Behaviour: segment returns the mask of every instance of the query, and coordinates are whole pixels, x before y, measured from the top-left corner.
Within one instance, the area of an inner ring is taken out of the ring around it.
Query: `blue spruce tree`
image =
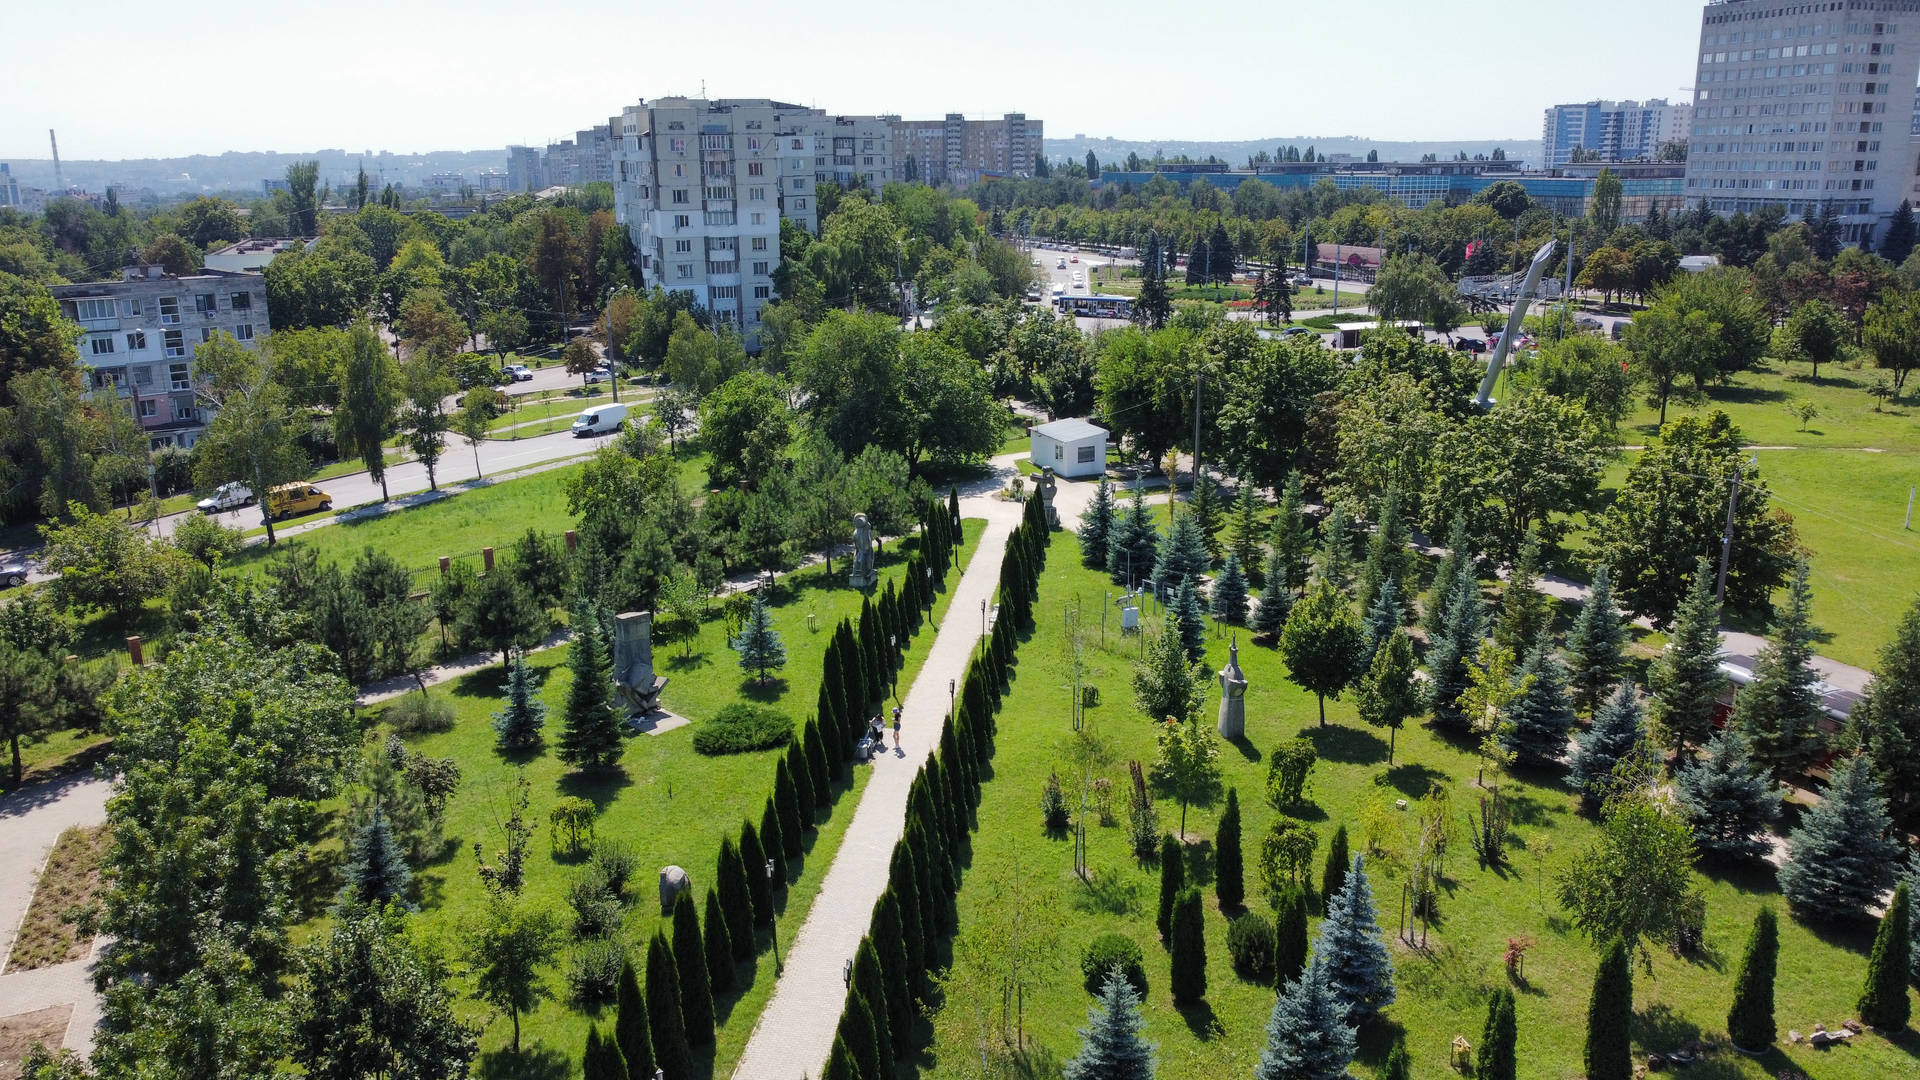
[[[523,651],[515,651],[510,662],[507,689],[507,705],[492,718],[497,744],[501,749],[517,750],[539,745],[547,707],[537,696],[538,690]]]
[[[1731,859],[1756,859],[1764,857],[1771,847],[1762,836],[1778,817],[1780,798],[1772,780],[1752,759],[1744,736],[1731,728],[1714,736],[1707,745],[1708,757],[1685,766],[1674,777],[1674,792],[1682,813],[1693,830],[1696,844],[1703,852]]]
[[[1569,688],[1575,706],[1591,716],[1617,682],[1625,664],[1624,648],[1628,640],[1627,624],[1613,601],[1610,571],[1605,565],[1595,571],[1590,597],[1574,618],[1565,640],[1565,662],[1569,672]]]
[[[1248,597],[1247,582],[1240,561],[1236,555],[1229,554],[1211,589],[1210,603],[1211,615],[1223,622],[1236,626],[1245,624],[1248,611]]]
[[[1325,956],[1317,948],[1302,975],[1282,988],[1267,1025],[1267,1043],[1255,1068],[1255,1080],[1344,1080],[1356,1049],[1356,1030],[1346,1019],[1346,1007],[1330,986]]]
[[[1804,915],[1836,920],[1858,918],[1891,882],[1900,847],[1889,835],[1890,822],[1884,799],[1867,766],[1856,758],[1834,766],[1822,802],[1808,811],[1788,837],[1789,858],[1778,874],[1781,891],[1795,910]]]
[[[1467,721],[1458,702],[1470,685],[1470,669],[1481,639],[1486,636],[1486,616],[1477,578],[1473,576],[1471,560],[1463,559],[1447,601],[1438,636],[1432,639],[1428,653],[1427,703],[1437,725],[1463,731],[1467,726]]]
[[[349,845],[347,862],[344,871],[345,882],[340,894],[341,904],[374,906],[390,903],[411,907],[404,898],[411,881],[411,872],[400,846],[393,834],[384,810],[376,806],[369,818],[357,829]]]
[[[1296,598],[1293,589],[1286,558],[1276,549],[1268,558],[1259,603],[1254,610],[1249,626],[1257,634],[1276,641],[1283,630]]]
[[[1144,490],[1136,486],[1125,512],[1116,514],[1109,528],[1106,566],[1112,581],[1132,588],[1148,578],[1153,570],[1158,539],[1158,532],[1144,503]]]
[[[1355,856],[1352,871],[1336,895],[1327,899],[1327,912],[1316,941],[1315,956],[1325,958],[1328,981],[1336,998],[1345,1005],[1347,1021],[1357,1023],[1366,1020],[1396,999],[1391,958],[1380,936],[1370,885],[1363,869],[1363,856]]]
[[[1543,630],[1514,675],[1516,685],[1525,684],[1526,690],[1508,706],[1505,717],[1506,725],[1502,739],[1504,747],[1524,763],[1536,766],[1558,760],[1566,750],[1568,735],[1574,725],[1575,717],[1566,693],[1564,669],[1554,653],[1550,634]]]
[[[1160,540],[1153,569],[1153,582],[1157,589],[1166,591],[1178,588],[1185,581],[1198,579],[1209,571],[1212,563],[1199,515],[1190,510],[1185,513],[1176,513],[1169,530]]]
[[[1631,683],[1622,683],[1614,698],[1598,710],[1589,731],[1580,738],[1569,764],[1568,780],[1590,804],[1596,805],[1604,800],[1616,768],[1622,763],[1644,754],[1646,734],[1642,709]]]
[[[1206,632],[1205,621],[1193,578],[1189,577],[1180,582],[1175,591],[1169,610],[1178,626],[1182,642],[1190,659],[1197,661],[1204,655]]]
[[[1401,598],[1399,580],[1394,577],[1387,577],[1382,580],[1374,594],[1372,602],[1366,607],[1362,622],[1365,639],[1365,655],[1370,661],[1379,648],[1403,622],[1405,611]]]
[[[1154,1075],[1153,1046],[1143,1039],[1139,996],[1118,968],[1106,974],[1097,1006],[1089,1011],[1089,1026],[1080,1032],[1083,1042],[1081,1050],[1064,1067],[1064,1080],[1151,1080]]]

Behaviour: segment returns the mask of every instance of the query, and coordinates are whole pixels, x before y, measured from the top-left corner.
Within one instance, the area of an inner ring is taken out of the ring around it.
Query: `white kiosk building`
[[[1064,419],[1033,427],[1030,434],[1031,460],[1035,467],[1051,467],[1057,476],[1068,478],[1097,477],[1105,473],[1109,432],[1083,419]]]

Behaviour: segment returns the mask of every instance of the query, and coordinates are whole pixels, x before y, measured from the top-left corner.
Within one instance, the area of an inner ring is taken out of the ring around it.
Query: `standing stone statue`
[[[1221,737],[1236,741],[1244,736],[1245,722],[1245,710],[1244,697],[1248,683],[1237,661],[1237,635],[1230,643],[1229,663],[1218,674],[1222,694],[1218,716],[1217,729]]]
[[[852,565],[849,575],[849,583],[854,589],[864,590],[872,588],[877,584],[877,572],[875,565],[874,545],[871,527],[864,512],[854,515],[854,529]]]
[[[655,675],[650,637],[652,612],[626,612],[616,616],[613,656],[613,671],[618,699],[626,710],[630,720],[646,716],[659,708],[659,698],[667,683],[666,678]]]
[[[1052,466],[1044,466],[1036,485],[1041,496],[1049,528],[1058,528],[1060,524],[1058,512],[1055,506],[1055,499],[1057,492],[1057,482]]]

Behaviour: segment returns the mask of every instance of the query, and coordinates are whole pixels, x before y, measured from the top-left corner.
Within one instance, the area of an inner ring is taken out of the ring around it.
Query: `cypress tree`
[[[1489,1007],[1476,1060],[1474,1074],[1476,1080],[1515,1080],[1517,1068],[1517,1032],[1514,995],[1510,987],[1495,988],[1489,999]]]
[[[864,661],[862,652],[849,622],[844,618],[835,631],[841,645],[839,657],[847,710],[840,719],[844,730],[862,721],[869,715],[867,710],[878,697],[878,689],[868,682],[868,667]]]
[[[1587,1035],[1584,1050],[1584,1065],[1588,1080],[1632,1080],[1630,1028],[1632,1016],[1632,976],[1627,946],[1618,938],[1605,945],[1590,998]]]
[[[384,810],[377,804],[371,815],[356,831],[350,843],[344,874],[345,881],[339,894],[341,903],[376,906],[393,903],[407,908],[406,894],[411,882],[411,872],[400,845],[394,836]]]
[[[1149,578],[1154,569],[1156,550],[1158,546],[1158,532],[1144,503],[1144,490],[1136,485],[1125,511],[1116,515],[1110,527],[1106,567],[1113,582],[1132,588]]]
[[[573,636],[569,651],[569,666],[572,676],[565,709],[565,724],[560,742],[559,757],[568,764],[585,769],[605,767],[619,757],[622,747],[621,727],[612,697],[611,662],[597,610],[591,603],[579,605],[572,619]]]
[[[1524,687],[1524,691],[1508,705],[1504,713],[1504,730],[1500,739],[1504,748],[1526,764],[1538,766],[1556,761],[1566,752],[1567,741],[1576,719],[1566,692],[1564,669],[1554,653],[1550,630],[1544,627],[1513,676],[1514,685]]]
[[[904,838],[897,842],[890,858],[888,886],[898,898],[899,917],[902,929],[900,942],[906,970],[906,982],[914,999],[925,997],[926,935],[923,909],[920,894],[920,874],[915,865],[915,853]]]
[[[810,719],[806,726],[803,741],[803,748],[807,763],[814,806],[817,810],[830,808],[833,800],[829,769],[818,723]],[[812,816],[808,814],[808,820],[812,821]]]
[[[957,492],[957,486],[950,486],[948,502],[948,512],[951,529],[951,541],[953,546],[958,547],[964,543],[964,538],[960,508]]]
[[[769,886],[775,890],[787,883],[789,869],[785,850],[784,833],[772,796],[763,803],[763,811],[759,827],[759,835],[762,839],[765,858],[773,863],[775,873]]]
[[[1820,676],[1812,666],[1812,644],[1817,631],[1810,620],[1811,598],[1807,563],[1799,561],[1788,587],[1788,600],[1775,622],[1773,636],[1756,657],[1752,681],[1737,694],[1732,723],[1745,733],[1757,758],[1768,765],[1776,779],[1787,780],[1813,766],[1823,751],[1821,702],[1816,687]]]
[[[765,849],[752,822],[743,820],[739,849],[740,856],[748,887],[748,893],[755,925],[771,925],[774,917],[773,887],[766,870],[767,861]]]
[[[1427,703],[1437,725],[1456,731],[1464,730],[1468,723],[1459,706],[1459,701],[1470,685],[1469,673],[1481,639],[1486,636],[1485,616],[1477,578],[1471,577],[1470,560],[1463,559],[1447,601],[1438,637],[1431,639],[1426,659],[1428,668]]]
[[[1337,827],[1330,843],[1323,870],[1321,895],[1329,905],[1345,885],[1349,868],[1349,842],[1346,826],[1342,824]]]
[[[1640,706],[1631,683],[1622,683],[1613,699],[1596,712],[1590,731],[1579,738],[1569,764],[1568,781],[1578,790],[1589,805],[1597,805],[1604,799],[1617,766],[1644,753],[1645,732]]]
[[[877,1069],[876,1076],[887,1079],[895,1075],[895,1038],[892,1033],[886,991],[887,979],[883,974],[872,936],[863,938],[855,954],[851,985],[852,993],[863,998],[869,1006],[875,1037]]]
[[[690,888],[679,891],[674,903],[672,947],[676,975],[679,982],[682,1019],[689,1044],[696,1046],[711,1043],[714,1037],[715,1013],[705,947]]]
[[[510,660],[507,687],[507,705],[493,717],[497,746],[507,750],[519,750],[537,745],[540,741],[547,708],[538,697],[538,688],[531,668],[526,662],[524,651],[514,651]]]
[[[870,716],[872,707],[885,697],[888,680],[883,654],[884,642],[871,598],[863,598],[856,637],[863,666],[865,690],[859,717],[863,720]]]
[[[1099,1001],[1089,1012],[1088,1026],[1080,1031],[1083,1046],[1065,1066],[1062,1080],[1153,1080],[1153,1046],[1142,1038],[1139,997],[1125,977],[1116,971],[1109,971],[1104,978]]]
[[[1609,568],[1603,565],[1594,574],[1590,596],[1574,618],[1565,640],[1565,662],[1569,672],[1569,687],[1575,706],[1591,717],[1620,677],[1625,665],[1624,650],[1628,640],[1627,624],[1613,601]]]
[[[1899,856],[1899,845],[1888,836],[1890,824],[1878,786],[1857,758],[1834,766],[1822,802],[1808,810],[1788,838],[1789,858],[1777,874],[1781,890],[1796,912],[1829,920],[1858,918],[1892,880],[1892,868]]]
[[[629,1071],[618,1044],[612,1037],[602,1038],[597,1024],[589,1027],[583,1055],[583,1080],[627,1080]]]
[[[1345,1080],[1356,1047],[1356,1029],[1346,1020],[1345,1007],[1330,984],[1325,958],[1317,950],[1299,977],[1285,984],[1274,1005],[1267,1027],[1267,1041],[1254,1072],[1255,1080]]]
[[[1163,836],[1160,849],[1160,884],[1157,925],[1162,941],[1171,943],[1173,911],[1179,896],[1185,890],[1184,871],[1184,853],[1181,845],[1172,834],[1168,833]]]
[[[1893,897],[1879,926],[1872,949],[1865,983],[1858,1005],[1861,1021],[1883,1031],[1898,1031],[1906,1027],[1910,1017],[1910,1002],[1908,993],[1910,936],[1910,894],[1906,882],[1896,885]]]
[[[1862,743],[1875,777],[1888,796],[1890,816],[1902,831],[1920,831],[1920,599],[1903,616],[1893,640],[1882,649],[1874,676],[1861,702],[1852,710],[1851,721],[1865,733]]]
[[[1776,917],[1771,907],[1762,907],[1756,915],[1752,931],[1744,950],[1735,976],[1734,996],[1727,1020],[1730,1040],[1736,1048],[1756,1054],[1771,1046],[1775,1038],[1774,987],[1778,953],[1778,934]]]
[[[826,1068],[823,1074],[823,1080],[869,1080],[859,1075],[851,1053],[843,1038],[836,1034],[832,1046]]]
[[[1234,626],[1245,625],[1248,613],[1248,592],[1246,579],[1237,555],[1229,554],[1211,589],[1210,612],[1217,619]]]
[[[856,1074],[862,1080],[891,1080],[880,1073],[879,1038],[873,1006],[856,990],[850,989],[837,1030],[837,1037],[844,1041],[850,1053]]]
[[[723,839],[716,867],[716,887],[735,959],[742,962],[752,959],[757,949],[753,926],[753,909],[743,865],[735,841],[729,837]]]
[[[1201,898],[1197,888],[1184,889],[1174,904],[1170,942],[1171,954],[1171,968],[1170,985],[1174,999],[1180,1002],[1198,1001],[1205,998],[1207,989],[1205,936]]]
[[[800,790],[797,786],[793,763],[799,746],[790,743],[785,756],[776,762],[774,805],[778,818],[783,853],[788,860],[799,857],[803,849],[803,821],[811,821],[811,811],[803,814]]]
[[[1103,474],[1098,483],[1093,498],[1082,514],[1077,534],[1084,564],[1093,567],[1105,567],[1107,560],[1109,531],[1114,517],[1114,504],[1111,485]]]
[[[1691,760],[1691,748],[1704,743],[1710,736],[1725,680],[1720,671],[1719,606],[1714,602],[1712,569],[1704,558],[1698,560],[1691,588],[1679,607],[1670,634],[1670,643],[1648,671],[1648,684],[1655,697],[1649,708],[1649,721],[1661,744],[1675,751],[1684,760]]]
[[[928,810],[921,810],[928,798],[923,788],[913,799],[914,815],[907,825],[905,835],[913,857],[922,940],[921,971],[929,974],[934,966],[934,939],[940,932],[939,914],[936,903],[934,866],[937,860],[944,861],[942,850],[926,824]],[[923,980],[917,987],[922,1000],[926,1000],[929,984]]]
[[[1241,828],[1241,816],[1235,788],[1230,787],[1227,793],[1226,805],[1218,824],[1215,845],[1216,872],[1215,889],[1220,906],[1224,909],[1241,908],[1245,898]]]
[[[1348,1020],[1356,1022],[1367,1019],[1396,999],[1391,959],[1379,933],[1371,890],[1360,856],[1355,856],[1352,869],[1339,893],[1326,898],[1327,914],[1320,927],[1314,952],[1327,957],[1328,979],[1336,996],[1346,1004]]]
[[[827,663],[816,707],[816,716],[823,719],[822,728],[833,735],[837,759],[848,754],[845,737],[848,726],[844,719],[846,712],[842,703],[836,698],[838,687],[833,683],[838,665]]]
[[[633,965],[629,958],[623,965],[616,992],[616,1015],[612,1036],[620,1050],[627,1069],[627,1080],[651,1080],[655,1068],[647,1012]]]
[[[674,958],[664,935],[657,930],[649,943],[646,976],[646,1013],[649,1021],[652,1046],[656,1067],[664,1072],[667,1080],[693,1080],[691,1053],[683,1020],[678,979],[674,969]]]
[[[1396,1039],[1387,1057],[1381,1076],[1381,1080],[1412,1080],[1412,1072],[1410,1058],[1406,1049],[1404,1036]]]
[[[928,783],[928,796],[935,818],[935,840],[945,857],[942,861],[957,869],[958,863],[957,851],[960,834],[956,827],[952,784],[947,777],[947,771],[936,756],[929,759],[924,767]]]
[[[704,908],[704,951],[710,985],[717,991],[724,991],[731,988],[735,981],[735,964],[732,954],[732,946],[717,894],[710,886],[707,891]],[[676,918],[678,904],[676,899]]]
[[[876,905],[872,924],[874,949],[886,987],[898,988],[885,996],[893,1053],[896,1059],[910,1053],[912,1030],[916,1014],[911,990],[915,977],[905,950],[904,908],[898,894],[890,885]]]
[[[1307,897],[1301,889],[1290,886],[1282,891],[1276,900],[1276,988],[1283,991],[1290,982],[1298,979],[1307,966],[1309,954]]]
[[[1762,859],[1771,849],[1763,835],[1778,816],[1780,800],[1772,780],[1751,761],[1744,738],[1735,729],[1718,732],[1708,744],[1708,757],[1681,768],[1674,776],[1674,793],[1682,813],[1693,830],[1695,841],[1702,851],[1729,859]]]

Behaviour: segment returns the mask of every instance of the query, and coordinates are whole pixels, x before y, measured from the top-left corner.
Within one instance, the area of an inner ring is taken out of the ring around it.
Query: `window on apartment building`
[[[692,276],[692,264],[681,263],[676,266],[676,277],[680,279],[690,279]]]
[[[874,165],[873,159],[871,156],[863,157],[863,165],[868,166]]]
[[[730,226],[736,224],[738,215],[733,211],[706,211],[704,217],[706,225],[713,226]]]
[[[764,220],[765,216],[763,212],[752,212],[750,216],[750,223],[755,226],[764,224]]]
[[[674,189],[671,194],[671,202],[674,204],[687,204],[689,201],[689,192],[685,189]]]
[[[749,136],[747,140],[749,151],[759,151],[762,147],[762,139],[758,136]]]
[[[748,175],[753,176],[761,176],[763,173],[763,163],[758,161],[750,161],[748,164]]]
[[[242,291],[230,294],[230,308],[236,312],[243,312],[252,310],[252,293]]]
[[[669,148],[672,153],[684,153],[686,148],[686,140],[683,138],[669,138]]]
[[[752,271],[755,275],[764,276],[769,273],[769,262],[765,261],[757,261],[752,264]]]
[[[115,340],[110,336],[94,337],[90,341],[91,354],[97,356],[115,353]]]
[[[75,301],[75,318],[82,322],[113,319],[116,315],[116,307],[113,299],[83,299]]]
[[[750,201],[764,201],[766,197],[764,187],[750,187],[748,197]]]
[[[791,150],[803,150],[803,143],[801,139],[796,138],[791,140]]]
[[[739,299],[740,286],[715,286],[710,289],[711,298],[718,300],[727,299]]]
[[[122,383],[123,369],[116,368],[112,369],[95,369],[91,374],[91,383],[94,390],[104,390],[118,387]]]
[[[768,249],[768,241],[766,237],[758,236],[751,238],[751,248],[755,251],[764,251]]]
[[[770,286],[764,285],[756,285],[753,294],[755,299],[765,300],[770,298]]]
[[[805,178],[795,178],[792,182],[793,190],[798,191],[804,190]]]
[[[690,239],[679,239],[674,241],[674,249],[675,253],[690,253],[692,248]]]
[[[244,323],[235,325],[234,334],[236,340],[243,342],[251,341],[254,336],[254,329],[252,325]]]
[[[126,346],[129,352],[143,350],[147,347],[147,340],[144,331],[137,331],[126,334]]]
[[[167,296],[159,298],[159,316],[162,324],[178,324],[180,319],[179,297]]]
[[[721,308],[717,310],[715,313],[719,322],[730,324],[735,322],[735,313],[730,309]]]
[[[807,201],[805,198],[795,199],[795,209],[798,210],[803,211],[807,209]]]
[[[150,387],[153,382],[153,374],[151,368],[147,366],[142,366],[134,370],[134,381],[136,386],[143,387]]]
[[[186,355],[182,331],[178,330],[168,330],[163,332],[163,346],[166,357],[180,357]]]
[[[204,293],[194,295],[196,312],[209,317],[218,312],[217,297],[210,293]]]
[[[143,418],[151,418],[157,416],[157,403],[154,399],[148,398],[139,400],[139,416]]]
[[[188,363],[169,364],[169,384],[171,389],[182,391],[191,389],[191,379]]]
[[[139,298],[135,297],[126,299],[123,304],[126,315],[130,317],[137,317],[143,315],[143,301]]]

